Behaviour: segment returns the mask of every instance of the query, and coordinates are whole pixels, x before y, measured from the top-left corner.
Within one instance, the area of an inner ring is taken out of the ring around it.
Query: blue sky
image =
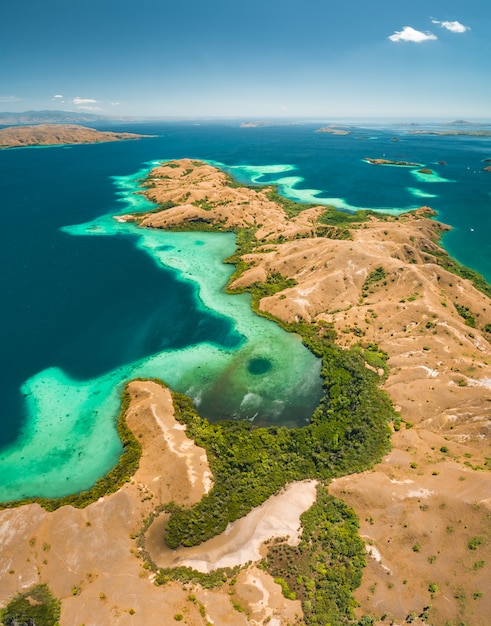
[[[306,117],[324,118],[350,116],[469,118],[491,119],[491,2],[487,0],[322,0],[250,0],[246,3],[229,0],[141,0],[87,0],[80,2],[53,0],[18,2],[0,0],[0,110],[57,109],[76,110],[113,115],[171,116]]]

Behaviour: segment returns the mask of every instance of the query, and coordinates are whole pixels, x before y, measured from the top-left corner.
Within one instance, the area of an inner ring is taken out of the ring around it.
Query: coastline
[[[277,283],[273,293],[255,292],[259,310],[290,323],[301,317],[306,324],[315,321],[333,324],[338,332],[339,342],[345,349],[358,342],[379,344],[381,351],[388,353],[391,370],[384,385],[401,412],[401,421],[395,421],[394,449],[380,467],[395,467],[396,481],[413,480],[415,495],[408,498],[430,499],[432,489],[420,478],[420,486],[413,476],[441,461],[442,447],[452,449],[453,479],[438,478],[440,504],[450,497],[452,481],[465,471],[474,482],[481,471],[465,465],[464,458],[472,458],[472,465],[484,463],[486,451],[485,413],[479,421],[469,419],[482,405],[491,376],[485,360],[490,351],[482,330],[489,322],[485,314],[486,298],[461,277],[449,278],[445,269],[437,264],[439,248],[434,239],[446,228],[427,218],[428,210],[395,218],[370,216],[357,224],[352,233],[352,224],[317,223],[322,210],[308,209],[289,220],[278,214],[265,225],[258,221],[271,216],[250,193],[248,199],[256,212],[247,213],[251,206],[238,209],[234,217],[238,224],[227,223],[226,227],[255,223],[264,243],[242,255],[242,275],[233,283],[232,288],[249,290],[268,283],[268,277],[278,274],[298,284]],[[156,213],[143,218],[142,226],[161,227],[195,224],[222,228],[223,214],[219,206],[203,208],[204,195],[191,193],[186,205],[168,208],[162,216]],[[380,539],[389,531],[382,518],[362,525],[362,534],[375,543],[381,560],[369,566],[368,580],[376,579],[382,589],[380,570],[387,576],[381,564],[392,563],[401,555],[388,557]],[[376,598],[395,615],[409,610],[426,597],[415,582],[398,604],[393,601],[394,593],[377,594]],[[333,488],[343,499],[360,477],[368,477],[364,492],[374,498],[382,483],[369,484],[370,477],[379,475],[378,465],[374,471],[337,480]],[[457,300],[460,306],[479,313],[480,319],[473,318],[477,329],[454,307]],[[372,599],[365,600],[369,583],[364,582],[358,596],[364,610],[372,608]],[[480,503],[490,497],[489,482],[485,478],[480,487]],[[469,492],[465,491],[457,496],[464,516],[469,514],[464,501]],[[452,408],[465,413],[446,421],[442,418]],[[482,531],[478,514],[470,526],[476,533]],[[426,455],[418,452],[421,440],[429,443]],[[457,529],[459,538],[470,536],[471,529]],[[447,365],[456,359],[460,362],[457,373]],[[351,505],[356,509],[360,502],[359,495],[351,498]],[[423,537],[426,530],[417,522],[414,526]],[[319,288],[331,298],[327,307]],[[380,360],[369,364],[381,373]],[[397,342],[404,344],[404,350],[395,352]],[[407,562],[419,555],[403,554]],[[480,577],[487,575],[487,567],[477,572]],[[209,205],[212,186],[206,186]],[[375,270],[384,265],[385,277]],[[308,281],[299,281],[300,274],[309,276]],[[410,467],[416,455],[418,468]],[[391,481],[381,492],[393,489]],[[189,168],[187,162],[180,166],[182,171]],[[469,355],[462,354],[461,342]],[[415,512],[424,518],[424,509]],[[481,601],[480,613],[487,610]],[[347,229],[353,238],[345,238]],[[441,346],[439,332],[444,335]]]
[[[89,144],[107,142],[143,139],[151,136],[132,133],[123,133],[107,131],[101,131],[88,127],[72,124],[39,124],[37,125],[22,125],[10,126],[0,129],[0,149],[9,149],[25,147],[57,147],[66,145]]]

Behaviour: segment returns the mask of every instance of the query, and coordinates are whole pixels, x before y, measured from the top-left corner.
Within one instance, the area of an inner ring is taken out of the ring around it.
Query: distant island
[[[249,121],[240,123],[240,128],[256,128],[276,126],[293,126],[299,123],[295,121],[286,121],[278,120],[272,121],[265,120],[261,121]]]
[[[484,126],[486,125],[476,122],[469,122],[471,121],[463,120],[459,119],[448,123],[443,125],[450,126],[460,126],[475,127],[479,127]]]
[[[391,125],[393,126],[402,127],[406,126],[415,127],[426,127],[430,126],[447,127],[470,127],[479,128],[488,126],[490,125],[477,122],[473,122],[460,119],[449,122],[400,122]]]
[[[104,131],[99,131],[95,129],[73,124],[38,124],[40,125],[18,126],[8,127],[0,130],[0,149],[20,147],[56,145],[65,144],[86,144],[117,141],[135,139],[139,139],[149,136],[130,133],[124,133]]]
[[[328,125],[330,126],[326,126],[322,127],[315,131],[317,133],[326,133],[336,135],[348,135],[352,132],[344,128],[333,126],[335,125]]]
[[[381,158],[371,158],[367,157],[363,159],[363,160],[371,164],[376,165],[388,165],[406,167],[418,167],[421,165],[413,162],[392,160]]]
[[[250,121],[248,122],[244,122],[240,124],[241,129],[242,128],[250,128],[263,127],[274,126],[273,122],[267,121]]]
[[[415,135],[431,135],[454,136],[468,136],[487,137],[491,137],[491,130],[478,130],[457,129],[453,130],[412,130],[408,131],[408,134]]]

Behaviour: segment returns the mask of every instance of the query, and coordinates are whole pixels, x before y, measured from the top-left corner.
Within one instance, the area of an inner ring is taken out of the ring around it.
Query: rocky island
[[[382,158],[371,158],[367,157],[363,159],[363,160],[373,165],[385,165],[407,167],[420,167],[422,164],[405,161],[393,160]]]
[[[328,125],[330,126],[325,126],[320,128],[315,131],[317,133],[324,133],[336,135],[347,135],[351,134],[351,131],[347,129],[341,127],[337,127],[333,125]]]
[[[145,228],[236,232],[235,270],[227,289],[231,292],[250,291],[254,309],[294,332],[322,359],[325,395],[309,426],[298,429],[255,429],[238,421],[210,426],[200,419],[187,400],[154,381],[131,381],[125,393],[120,420],[135,434],[126,440],[125,448],[142,446],[139,467],[121,471],[113,495],[85,494],[85,499],[31,503],[0,512],[0,531],[4,572],[0,602],[6,604],[16,592],[44,582],[61,602],[61,624],[98,623],[151,624],[157,615],[196,626],[208,623],[235,626],[274,624],[350,623],[365,616],[363,624],[404,623],[441,625],[466,621],[476,626],[487,624],[491,601],[486,592],[491,574],[491,454],[489,443],[491,417],[491,288],[480,276],[454,262],[438,244],[446,228],[428,206],[396,217],[371,212],[343,213],[331,207],[298,204],[280,196],[274,187],[243,187],[224,172],[203,162],[186,159],[161,163],[143,180],[141,192],[156,205],[152,211],[117,217]],[[232,512],[252,495],[261,506],[248,507],[265,518],[269,529],[256,556],[258,521]],[[304,498],[290,488],[301,479]],[[282,522],[292,508],[296,510],[288,528]],[[289,475],[287,489],[275,488]],[[317,489],[317,505],[308,499]]]
[[[126,133],[102,131],[75,124],[40,124],[25,126],[13,126],[0,129],[0,149],[19,147],[59,145],[66,144],[85,144],[140,139],[147,136],[131,133]]]

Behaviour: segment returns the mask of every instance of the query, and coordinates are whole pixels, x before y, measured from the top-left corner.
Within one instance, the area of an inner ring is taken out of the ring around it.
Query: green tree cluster
[[[354,608],[358,605],[351,592],[361,584],[362,571],[366,564],[364,543],[358,535],[358,520],[353,510],[339,500],[329,495],[324,485],[319,485],[316,503],[301,516],[302,530],[299,546],[291,546],[282,541],[276,542],[270,547],[266,561],[266,569],[280,581],[287,597],[293,594],[301,600],[306,624],[351,624],[354,617]]]
[[[59,626],[59,622],[61,611],[61,607],[60,603],[51,593],[47,585],[43,584],[31,588],[26,591],[15,596],[8,604],[5,608],[0,611],[0,622],[5,626]]]

